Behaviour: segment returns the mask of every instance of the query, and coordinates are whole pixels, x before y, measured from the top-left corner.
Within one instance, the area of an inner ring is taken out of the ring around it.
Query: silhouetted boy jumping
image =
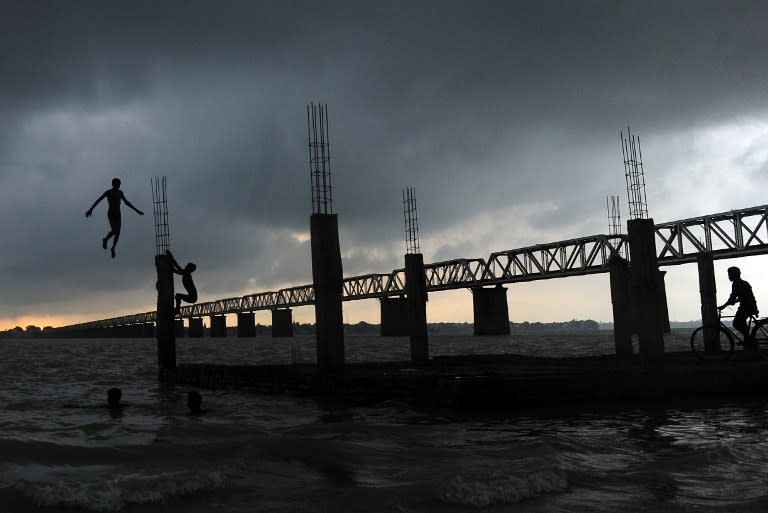
[[[174,311],[174,315],[178,315],[180,312],[180,308],[181,300],[191,304],[196,302],[198,298],[197,290],[192,279],[191,273],[196,270],[196,265],[190,262],[182,269],[176,261],[169,249],[166,253],[172,260],[173,268],[173,272],[182,276],[182,283],[187,293],[188,294],[183,294],[179,293],[175,294],[176,305]]]
[[[121,181],[117,178],[112,179],[112,189],[107,190],[99,197],[85,214],[86,217],[90,217],[93,210],[102,199],[107,198],[108,204],[108,211],[107,215],[111,230],[102,240],[103,249],[107,250],[107,244],[109,239],[114,236],[111,251],[112,258],[115,258],[115,247],[119,239],[121,228],[121,216],[120,205],[122,200],[128,206],[140,215],[145,214],[131,204],[120,189]]]

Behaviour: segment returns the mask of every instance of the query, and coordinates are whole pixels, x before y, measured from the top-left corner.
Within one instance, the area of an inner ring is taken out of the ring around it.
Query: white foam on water
[[[466,479],[460,475],[456,476],[438,490],[438,498],[448,503],[481,508],[497,504],[507,504],[516,503],[528,498],[548,493],[563,492],[568,488],[568,482],[564,472],[557,470],[540,470],[520,475],[502,476],[492,476],[482,479]]]
[[[97,512],[117,512],[129,504],[161,503],[174,496],[188,495],[203,490],[210,490],[222,488],[228,485],[229,480],[224,473],[217,471],[208,472],[175,472],[146,475],[131,474],[111,479],[92,481],[57,480],[52,482],[38,482],[26,480],[18,480],[12,487],[40,506],[75,507]]]

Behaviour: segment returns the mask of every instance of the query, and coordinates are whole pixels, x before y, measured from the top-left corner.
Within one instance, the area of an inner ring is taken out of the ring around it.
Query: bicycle
[[[723,316],[718,311],[718,325],[712,328],[710,333],[705,326],[698,327],[691,335],[690,342],[692,351],[699,359],[707,361],[725,361],[731,358],[736,344],[744,346],[744,341],[738,332],[723,323],[722,318],[732,318],[733,316]],[[748,330],[754,342],[757,353],[764,359],[768,359],[768,318],[759,318],[755,315],[750,315],[747,320]]]

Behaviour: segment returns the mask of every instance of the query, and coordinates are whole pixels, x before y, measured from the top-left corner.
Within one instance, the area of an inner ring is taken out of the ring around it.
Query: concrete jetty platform
[[[321,374],[314,364],[251,365],[186,364],[161,372],[162,382],[213,389],[226,388],[249,390],[260,393],[321,397],[366,404],[387,400],[397,400],[419,405],[469,408],[514,409],[519,407],[550,406],[583,402],[616,402],[714,396],[768,394],[768,362],[746,353],[735,353],[728,362],[702,362],[689,352],[666,353],[663,362],[652,365],[643,364],[638,358],[622,362],[612,355],[588,357],[551,358],[510,355],[484,355],[436,357],[418,365],[409,362],[347,363],[341,373]]]

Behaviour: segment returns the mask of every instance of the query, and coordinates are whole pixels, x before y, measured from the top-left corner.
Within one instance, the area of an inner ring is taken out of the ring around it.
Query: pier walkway
[[[728,362],[702,362],[689,352],[666,353],[663,361],[652,365],[643,364],[638,356],[622,363],[613,355],[586,357],[549,358],[517,355],[484,355],[436,357],[418,366],[411,362],[348,363],[341,374],[327,375],[320,373],[314,364],[236,366],[208,364],[188,364],[163,371],[163,381],[207,388],[233,388],[265,393],[318,397],[330,397],[355,404],[371,404],[387,400],[396,400],[418,405],[509,410],[526,407],[551,406],[579,403],[675,400],[682,398],[764,394],[768,391],[768,362],[746,353],[738,352]]]

